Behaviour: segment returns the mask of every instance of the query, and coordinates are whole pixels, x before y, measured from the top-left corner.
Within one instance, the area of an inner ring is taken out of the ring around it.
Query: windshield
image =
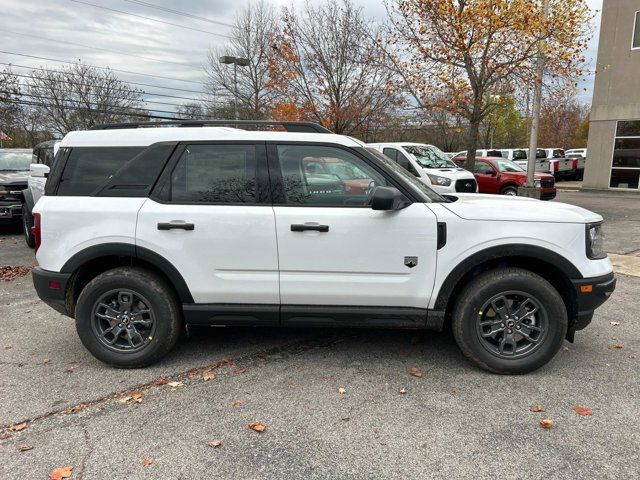
[[[424,168],[458,168],[456,164],[451,160],[440,150],[437,147],[429,146],[403,145],[403,148],[414,157],[419,165]]]
[[[500,172],[525,172],[525,170],[521,167],[515,163],[509,160],[494,160],[494,164]]]
[[[367,151],[372,154],[406,181],[409,187],[421,197],[427,196],[432,202],[445,202],[446,200],[424,183],[412,174],[400,166],[395,162],[374,148],[370,147],[366,147]]]
[[[32,152],[14,152],[0,151],[0,171],[28,171],[32,160]]]

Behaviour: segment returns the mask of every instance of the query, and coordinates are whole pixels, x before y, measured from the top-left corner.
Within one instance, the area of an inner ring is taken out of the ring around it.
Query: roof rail
[[[309,133],[334,133],[319,124],[312,122],[286,121],[260,120],[176,120],[175,121],[143,122],[102,124],[91,127],[90,130],[132,129],[147,127],[163,127],[167,126],[184,127],[226,126],[245,126],[250,125],[257,126],[279,126],[283,128],[288,132]]]

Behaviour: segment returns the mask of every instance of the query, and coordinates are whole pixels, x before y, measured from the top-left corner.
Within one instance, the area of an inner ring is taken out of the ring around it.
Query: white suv
[[[382,153],[411,173],[440,194],[462,192],[474,193],[478,191],[476,179],[472,173],[460,167],[443,152],[433,145],[405,142],[388,142],[386,143],[374,143],[366,145]]]
[[[575,332],[589,324],[594,310],[608,298],[616,286],[611,263],[602,250],[601,216],[578,207],[523,198],[456,193],[443,198],[376,150],[350,138],[329,133],[316,124],[269,122],[290,131],[257,131],[205,126],[221,122],[182,122],[180,128],[167,128],[157,124],[112,126],[67,134],[62,143],[42,197],[33,211],[38,265],[32,276],[40,299],[74,319],[82,343],[100,360],[119,367],[139,367],[155,363],[170,351],[185,325],[366,326],[441,330],[450,325],[461,350],[481,367],[497,373],[523,373],[545,365]]]

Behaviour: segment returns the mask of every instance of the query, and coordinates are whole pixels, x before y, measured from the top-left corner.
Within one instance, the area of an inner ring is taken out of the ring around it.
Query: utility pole
[[[240,57],[228,56],[223,56],[218,59],[223,64],[233,64],[234,72],[233,70],[234,90],[234,116],[235,120],[239,120],[238,101],[237,69],[238,66],[243,66],[241,67],[249,66],[249,59]]]
[[[536,66],[532,117],[529,149],[527,167],[527,179],[522,194],[525,196],[532,196],[539,198],[540,190],[535,188],[534,179],[535,173],[537,146],[539,127],[539,123],[542,99],[542,88],[545,67],[544,48],[545,40],[541,39],[538,42],[538,56]],[[543,14],[542,21],[545,23],[549,15],[550,5],[550,0],[543,0]]]

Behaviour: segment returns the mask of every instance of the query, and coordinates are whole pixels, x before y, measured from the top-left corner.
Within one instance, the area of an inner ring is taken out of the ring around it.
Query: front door
[[[248,304],[273,305],[276,312],[279,302],[277,250],[274,215],[268,192],[265,144],[254,144],[196,143],[178,146],[150,199],[146,201],[139,212],[136,236],[136,247],[149,249],[165,258],[181,273],[196,303],[221,304]]]
[[[374,211],[367,205],[376,186],[392,186],[389,179],[355,151],[337,146],[305,144],[274,144],[268,146],[271,178],[273,187],[279,258],[281,300],[283,307],[283,324],[287,306],[354,306],[426,308],[433,285],[436,266],[437,223],[435,215],[423,203],[415,203],[399,211]],[[369,188],[355,191],[336,187],[336,183],[344,185],[355,180],[363,181]],[[322,160],[332,173],[318,174],[307,166]]]

